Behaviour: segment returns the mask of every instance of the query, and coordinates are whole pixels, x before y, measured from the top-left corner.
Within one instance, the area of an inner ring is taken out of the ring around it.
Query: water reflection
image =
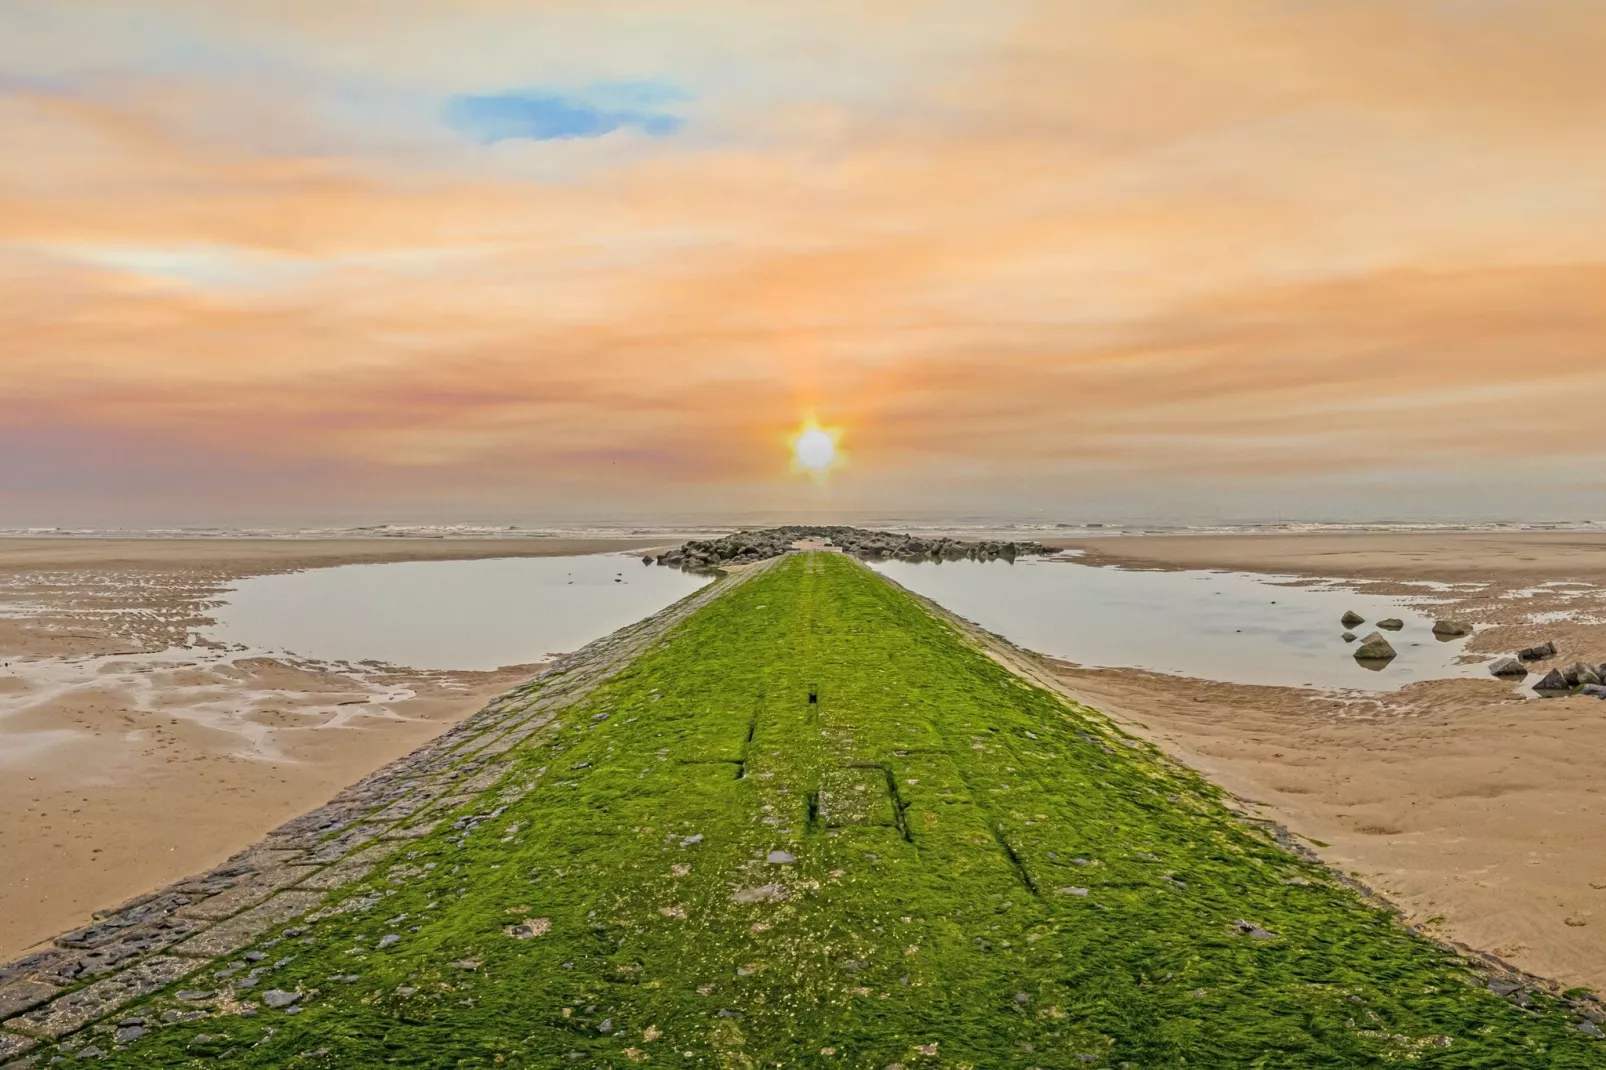
[[[238,582],[212,614],[217,624],[203,633],[209,639],[326,661],[376,661],[422,669],[489,669],[538,661],[555,652],[566,652],[653,613],[711,581],[668,568],[643,568],[634,555],[605,555],[352,565],[249,578]]]
[[[1432,634],[1428,607],[1393,597],[1363,595],[1325,585],[1289,587],[1275,585],[1295,578],[1203,571],[1134,571],[1086,566],[1062,559],[983,563],[965,561],[934,564],[879,562],[872,567],[907,587],[1026,648],[1088,666],[1132,667],[1230,682],[1323,688],[1393,689],[1416,680],[1479,674],[1482,666],[1454,664],[1464,639],[1440,642]],[[1379,620],[1395,616],[1406,623],[1402,631],[1383,633],[1399,656],[1385,663],[1357,663],[1339,617],[1352,608],[1370,622],[1350,629],[1365,638]]]

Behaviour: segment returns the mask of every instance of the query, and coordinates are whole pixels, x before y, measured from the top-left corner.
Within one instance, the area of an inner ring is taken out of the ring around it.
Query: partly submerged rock
[[[1563,692],[1570,690],[1563,673],[1558,669],[1553,669],[1534,686],[1535,691]]]
[[[1554,657],[1557,651],[1553,641],[1548,641],[1542,644],[1521,650],[1517,656],[1523,661],[1538,661]]]
[[[1586,684],[1582,688],[1580,693],[1586,696],[1598,698],[1606,699],[1606,685],[1592,684]]]
[[[1432,629],[1434,635],[1444,637],[1457,637],[1471,634],[1473,630],[1471,626],[1462,622],[1443,620],[1437,620]]]
[[[1498,677],[1525,677],[1529,671],[1515,658],[1511,657],[1502,657],[1490,664],[1489,669],[1491,675]]]
[[[1351,610],[1346,612],[1341,618],[1341,623],[1348,628],[1353,628],[1365,622],[1365,618]]]
[[[1379,632],[1373,632],[1365,638],[1355,650],[1353,655],[1356,660],[1378,662],[1390,660],[1397,656],[1397,652]]]
[[[1402,619],[1394,618],[1390,618],[1377,621],[1377,627],[1384,629],[1396,631],[1403,630],[1405,624]]]
[[[1349,643],[1355,642],[1358,637],[1354,632],[1347,631],[1342,634],[1341,638],[1344,642]]]
[[[1569,686],[1594,685],[1603,683],[1602,679],[1595,667],[1583,662],[1578,662],[1562,670],[1563,677]]]

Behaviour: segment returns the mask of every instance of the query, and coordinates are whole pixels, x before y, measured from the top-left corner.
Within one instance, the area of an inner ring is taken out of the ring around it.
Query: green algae
[[[504,785],[528,790],[491,818],[491,791],[429,835],[389,858],[369,879],[341,891],[323,916],[264,942],[278,967],[204,1019],[157,1025],[178,1003],[163,993],[123,1013],[151,1023],[150,1033],[100,1065],[294,1067],[692,1066],[1013,1067],[1606,1067],[1606,1051],[1550,1000],[1522,1010],[1478,986],[1465,964],[1231,815],[1211,785],[1113,729],[1105,719],[1011,675],[908,594],[837,554],[794,555],[730,590],[518,748]],[[293,1012],[256,1005],[267,988],[299,993]],[[225,987],[201,973],[173,988]]]

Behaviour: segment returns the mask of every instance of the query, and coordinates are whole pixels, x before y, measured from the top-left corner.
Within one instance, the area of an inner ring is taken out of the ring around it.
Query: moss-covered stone
[[[1606,1067],[1606,1052],[1559,1005],[1542,998],[1524,1011],[1474,983],[1466,965],[1231,815],[1208,784],[1118,733],[1103,718],[1015,677],[905,592],[840,554],[791,555],[716,600],[507,753],[503,778],[380,861],[289,931],[266,934],[254,984],[207,969],[182,985],[212,991],[204,1019],[160,993],[128,1008],[147,1028],[98,1065],[290,1067],[820,1066],[1071,1067]],[[300,997],[276,1009],[263,1003],[255,985]],[[537,689],[519,703],[551,700]]]

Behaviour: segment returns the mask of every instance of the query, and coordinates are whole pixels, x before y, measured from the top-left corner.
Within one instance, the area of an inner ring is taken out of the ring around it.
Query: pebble
[[[768,854],[767,859],[770,864],[788,864],[796,862],[796,856],[788,852],[780,850],[773,850]]]
[[[380,939],[378,946],[379,949],[384,949],[395,945],[400,942],[401,938],[398,934],[387,934]]]
[[[283,1008],[288,1007],[300,1000],[300,994],[277,989],[271,989],[261,994],[263,1003],[272,1008]]]
[[[146,1034],[146,1029],[141,1025],[125,1025],[116,1030],[115,1037],[116,1044],[127,1044],[137,1040]]]
[[[693,834],[683,839],[680,844],[682,848],[702,843],[703,841],[703,834]]]

